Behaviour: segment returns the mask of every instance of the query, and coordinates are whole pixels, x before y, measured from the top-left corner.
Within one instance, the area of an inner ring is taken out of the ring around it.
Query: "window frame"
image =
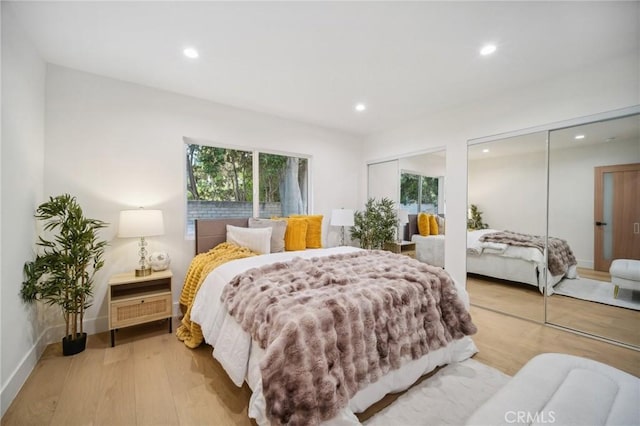
[[[441,215],[440,210],[445,211],[441,207],[441,203],[444,203],[444,199],[442,196],[441,192],[444,188],[442,181],[444,178],[444,176],[432,176],[426,175],[422,173],[407,169],[400,169],[399,184],[399,206],[405,206],[402,202],[402,178],[403,174],[418,176],[418,180],[417,211],[415,214],[422,212],[422,194],[423,178],[437,179],[438,185],[438,191],[436,209],[435,213],[428,212],[431,214]]]
[[[190,234],[188,224],[187,169],[184,156],[187,145],[197,144],[214,148],[237,150],[251,152],[252,158],[252,217],[259,217],[260,212],[259,175],[259,154],[266,154],[307,159],[307,214],[313,211],[314,198],[313,185],[313,156],[309,154],[297,153],[278,150],[227,144],[199,139],[183,136],[182,153],[182,160],[183,178],[182,187],[184,207],[183,211],[184,215],[183,223],[185,240],[195,240],[195,232]]]

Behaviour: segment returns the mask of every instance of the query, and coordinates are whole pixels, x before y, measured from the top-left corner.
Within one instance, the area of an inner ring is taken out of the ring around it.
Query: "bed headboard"
[[[229,225],[241,227],[248,227],[248,218],[221,218],[217,219],[195,219],[195,255],[206,252],[213,248],[219,244],[226,241],[226,225]]]
[[[405,241],[411,241],[411,237],[415,234],[419,234],[417,223],[417,215],[413,214],[409,214],[409,221],[405,227],[404,238]]]

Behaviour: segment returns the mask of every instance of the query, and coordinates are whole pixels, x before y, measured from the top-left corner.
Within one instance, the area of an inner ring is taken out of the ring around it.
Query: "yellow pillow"
[[[417,217],[417,223],[418,231],[421,236],[426,236],[430,235],[430,224],[429,215],[423,212],[420,212]]]
[[[439,234],[438,223],[437,219],[435,215],[429,215],[429,234],[432,235],[437,235]]]
[[[300,218],[306,220],[308,225],[306,233],[306,248],[322,248],[322,227],[323,215],[290,215],[290,218]]]
[[[305,250],[306,246],[306,238],[308,226],[307,220],[303,218],[286,218],[287,222],[287,226],[284,239],[285,241],[285,250],[288,251]]]

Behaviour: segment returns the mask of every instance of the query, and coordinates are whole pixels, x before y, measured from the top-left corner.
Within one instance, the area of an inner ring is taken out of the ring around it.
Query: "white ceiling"
[[[582,148],[593,145],[604,144],[611,145],[617,142],[624,142],[635,141],[640,148],[640,113],[635,115],[552,130],[549,134],[549,148],[553,151],[578,148]],[[506,156],[520,156],[534,153],[545,152],[547,148],[547,130],[522,135],[498,139],[468,146],[468,161],[489,159]],[[576,140],[576,135],[583,135],[583,139]],[[489,149],[488,153],[483,151]]]
[[[640,2],[185,2],[54,2],[2,2],[4,19],[6,7],[17,18],[47,62],[231,105],[364,135],[392,128],[422,115],[540,81],[561,73],[578,72],[586,66],[639,51]],[[488,41],[496,44],[499,50],[490,57],[479,56],[479,48]],[[187,45],[197,47],[201,58],[188,61],[181,52]],[[357,114],[352,107],[360,100],[368,105],[367,111]]]

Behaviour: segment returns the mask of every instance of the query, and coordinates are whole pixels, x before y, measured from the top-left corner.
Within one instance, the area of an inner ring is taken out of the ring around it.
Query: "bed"
[[[201,327],[205,342],[214,347],[213,357],[217,359],[235,384],[240,387],[245,381],[253,391],[249,406],[249,414],[259,425],[276,424],[282,419],[274,421],[273,404],[269,405],[267,393],[274,387],[262,382],[267,371],[271,372],[275,353],[272,346],[262,347],[257,336],[246,331],[236,317],[237,309],[233,303],[224,303],[221,299],[243,282],[252,272],[274,267],[282,262],[315,262],[321,264],[332,259],[360,258],[370,253],[388,257],[393,256],[405,262],[422,265],[406,257],[386,252],[370,252],[352,247],[337,247],[321,249],[309,249],[302,251],[274,253],[234,260],[217,267],[207,275],[196,294],[191,311],[191,319]],[[306,419],[300,424],[355,425],[360,423],[354,413],[361,412],[388,393],[405,390],[423,375],[442,365],[466,359],[478,352],[470,336],[465,335],[449,342],[442,346],[416,358],[404,356],[399,368],[383,369],[376,381],[372,380],[352,395],[345,404],[337,405],[331,412],[336,415],[318,422],[316,418]],[[196,253],[203,253],[225,240],[226,219],[196,221]],[[456,298],[465,311],[468,306],[468,296],[463,287],[450,281],[457,294]],[[236,219],[232,222],[237,226],[246,226],[246,219]],[[358,349],[340,348],[340,358],[346,353]],[[295,369],[294,365],[284,364],[283,372]],[[290,424],[299,423],[300,418],[292,418]],[[340,333],[336,331],[339,348],[340,342]],[[376,351],[381,353],[380,340]],[[390,320],[388,332],[393,332]],[[264,277],[260,272],[257,279]],[[281,353],[287,354],[288,348]],[[367,363],[372,361],[369,355]]]
[[[577,278],[576,261],[570,261],[565,271],[554,274],[550,272],[545,276],[545,261],[543,252],[538,248],[514,245],[502,242],[483,241],[483,236],[490,234],[496,234],[504,232],[493,229],[485,229],[467,232],[467,273],[476,274],[499,279],[531,285],[537,287],[542,294],[546,284],[548,295],[553,294],[553,287],[564,278]],[[410,215],[409,224],[406,231],[405,239],[410,240],[416,244],[416,259],[437,266],[444,267],[444,235],[438,235],[422,236],[418,234],[414,215]]]

